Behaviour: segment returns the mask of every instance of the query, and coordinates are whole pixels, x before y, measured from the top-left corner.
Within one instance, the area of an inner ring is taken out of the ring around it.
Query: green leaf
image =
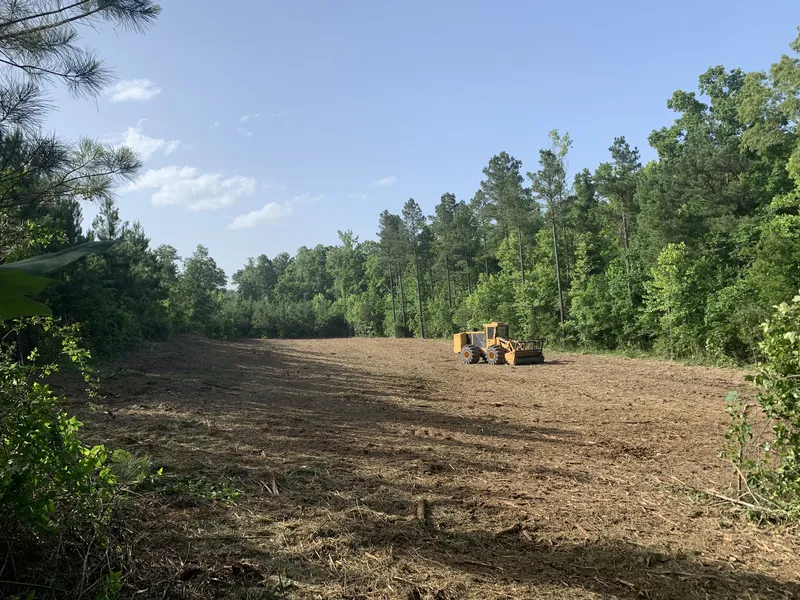
[[[55,253],[46,254],[11,263],[0,265],[0,271],[9,269],[13,269],[40,276],[55,273],[75,261],[89,254],[95,254],[104,252],[114,244],[115,240],[108,241],[97,241],[84,243]]]
[[[23,271],[8,268],[0,271],[0,320],[5,320],[27,316],[48,316],[52,314],[49,308],[44,305],[29,299],[25,296],[39,293],[54,280],[48,278],[32,275]]]
[[[8,268],[0,271],[0,296],[9,295],[10,290],[15,294],[38,294],[48,285],[56,281],[49,278],[33,275],[20,270]]]
[[[43,276],[57,271],[89,254],[101,253],[108,249],[116,241],[98,241],[78,245],[59,252],[37,256],[24,260],[0,265],[0,321],[29,316],[52,316],[51,308],[25,297],[41,293],[46,286],[56,281]]]
[[[45,305],[20,295],[14,296],[5,295],[5,291],[0,296],[0,320],[8,320],[21,317],[34,316],[51,316],[52,312],[50,308]]]

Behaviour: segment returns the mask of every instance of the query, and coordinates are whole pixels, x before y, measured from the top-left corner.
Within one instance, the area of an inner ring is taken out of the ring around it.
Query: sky
[[[398,212],[412,196],[427,215],[446,191],[468,202],[477,189],[490,157],[504,150],[522,161],[524,171],[533,170],[551,129],[568,132],[574,143],[568,158],[571,173],[607,160],[613,137],[623,135],[649,160],[655,156],[647,144],[648,133],[674,120],[665,103],[676,89],[696,90],[698,76],[713,64],[752,70],[765,69],[787,51],[800,23],[800,3],[791,0],[655,0],[543,2],[512,0],[500,3],[441,0],[391,2],[371,0],[241,1],[226,4],[207,0],[162,0],[163,14],[145,35],[102,26],[81,30],[83,44],[96,49],[118,79],[95,100],[74,100],[56,88],[47,127],[65,139],[92,138],[135,147],[145,162],[139,180],[118,190],[121,218],[141,222],[153,245],[172,244],[184,258],[202,243],[229,277],[251,257],[297,251],[298,247],[338,243],[337,231],[350,229],[362,239],[375,239],[380,211]],[[85,205],[83,226],[88,227],[97,208]]]

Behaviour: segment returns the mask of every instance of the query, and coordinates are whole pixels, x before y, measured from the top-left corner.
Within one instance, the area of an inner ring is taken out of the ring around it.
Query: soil
[[[517,366],[462,365],[447,341],[397,339],[265,340],[225,343],[187,337],[154,346],[105,371],[102,387],[106,411],[90,413],[78,405],[89,439],[149,456],[165,475],[129,509],[118,534],[130,548],[126,594],[140,598],[460,599],[465,598],[800,598],[800,537],[796,529],[753,523],[734,505],[690,490],[697,489],[729,493],[733,478],[729,462],[719,456],[728,422],[724,398],[729,390],[752,393],[741,371],[610,356],[547,353],[545,365]],[[235,490],[242,493],[230,503],[224,501]]]

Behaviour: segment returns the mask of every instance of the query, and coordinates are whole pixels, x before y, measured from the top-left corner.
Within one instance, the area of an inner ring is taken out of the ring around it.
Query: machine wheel
[[[496,345],[492,345],[487,348],[486,355],[486,359],[489,364],[494,365],[501,365],[505,363],[505,351],[501,347]]]
[[[480,350],[477,346],[473,345],[466,345],[462,347],[461,352],[462,362],[466,364],[474,364],[478,363],[481,359],[481,354]]]

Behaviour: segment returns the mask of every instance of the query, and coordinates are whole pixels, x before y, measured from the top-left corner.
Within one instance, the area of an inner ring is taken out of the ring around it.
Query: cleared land
[[[343,599],[588,598],[800,598],[800,541],[796,531],[754,527],[729,505],[686,492],[684,486],[725,491],[731,482],[730,468],[718,456],[727,421],[723,397],[732,388],[751,393],[738,371],[614,357],[547,353],[545,365],[517,367],[460,364],[447,342],[427,340],[337,340],[217,342],[185,337],[132,356],[102,383],[110,413],[83,414],[91,438],[151,456],[166,472],[156,491],[143,495],[121,534],[131,546],[130,581],[138,598],[332,598]],[[243,493],[232,505],[210,499],[226,496],[234,487]]]

